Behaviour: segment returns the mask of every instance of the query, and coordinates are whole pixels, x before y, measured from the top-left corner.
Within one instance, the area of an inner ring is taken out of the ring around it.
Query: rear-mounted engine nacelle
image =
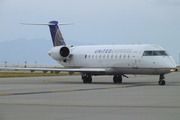
[[[61,60],[68,59],[70,55],[70,49],[68,47],[62,46],[57,46],[53,48],[52,47],[51,51],[48,52],[48,53],[53,59],[57,60]]]

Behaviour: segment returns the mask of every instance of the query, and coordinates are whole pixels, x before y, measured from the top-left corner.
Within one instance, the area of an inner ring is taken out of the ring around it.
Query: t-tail
[[[51,21],[48,23],[44,23],[46,24],[42,23],[38,24],[40,23],[35,24],[37,23],[33,24],[35,23],[22,23],[20,24],[31,25],[48,25],[49,26],[52,39],[52,40],[54,47],[57,46],[66,46],[66,43],[58,26],[58,23],[57,21]],[[60,23],[59,25],[69,25],[74,23]]]
[[[51,35],[53,44],[55,46],[66,46],[66,44],[61,32],[58,26],[58,22],[56,21],[50,21],[52,22],[48,22],[53,24],[55,25],[49,25]]]

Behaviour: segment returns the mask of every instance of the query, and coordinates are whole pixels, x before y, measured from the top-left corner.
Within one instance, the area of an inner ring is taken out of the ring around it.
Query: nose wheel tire
[[[162,73],[159,77],[159,83],[158,81],[159,85],[165,85],[166,83],[164,79],[165,79],[164,73],[163,75]]]

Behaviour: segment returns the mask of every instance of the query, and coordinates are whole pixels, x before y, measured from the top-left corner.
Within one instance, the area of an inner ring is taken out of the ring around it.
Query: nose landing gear
[[[165,79],[165,78],[164,74],[161,74],[159,78],[159,82],[158,80],[159,85],[165,85],[166,83],[164,79]]]

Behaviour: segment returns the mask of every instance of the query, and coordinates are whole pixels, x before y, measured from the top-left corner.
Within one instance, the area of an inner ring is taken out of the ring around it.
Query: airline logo
[[[58,29],[55,36],[55,46],[57,46],[66,45],[63,38],[61,33],[59,29]]]
[[[95,50],[95,53],[129,53],[133,50],[131,49],[99,49]]]
[[[112,49],[97,49],[99,50],[95,50],[95,53],[111,53]]]
[[[53,24],[55,25],[49,25],[51,35],[54,47],[55,46],[62,46],[62,45],[66,46],[66,44],[60,30],[58,26],[58,22],[56,21],[50,21],[52,22],[48,22]]]

